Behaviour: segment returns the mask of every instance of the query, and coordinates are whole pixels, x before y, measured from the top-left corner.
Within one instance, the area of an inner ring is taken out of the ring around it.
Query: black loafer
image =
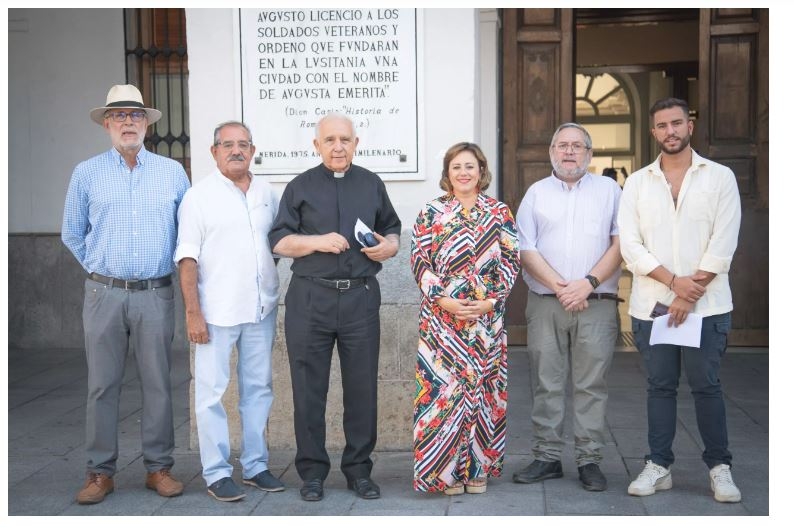
[[[324,495],[323,484],[323,480],[318,478],[305,480],[300,490],[300,494],[303,501],[317,501],[322,500]]]
[[[355,491],[358,497],[368,500],[377,499],[380,497],[380,489],[378,485],[368,477],[363,478],[348,479],[348,489]]]
[[[530,465],[520,471],[513,474],[513,481],[518,483],[529,484],[538,482],[552,478],[559,478],[563,476],[561,461],[549,462],[534,460]]]
[[[607,487],[607,482],[606,478],[600,470],[598,465],[594,463],[590,463],[583,466],[578,467],[579,477],[584,489],[590,491],[604,491]]]

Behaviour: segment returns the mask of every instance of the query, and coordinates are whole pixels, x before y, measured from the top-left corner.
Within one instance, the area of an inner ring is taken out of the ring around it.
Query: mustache
[[[233,154],[235,155],[230,155],[227,159],[227,161],[245,161],[245,157],[239,154]]]

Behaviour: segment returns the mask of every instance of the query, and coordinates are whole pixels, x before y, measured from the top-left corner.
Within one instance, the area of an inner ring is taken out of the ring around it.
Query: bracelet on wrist
[[[673,275],[670,282],[669,281],[668,288],[673,291],[674,281],[676,279],[676,275],[674,273]]]

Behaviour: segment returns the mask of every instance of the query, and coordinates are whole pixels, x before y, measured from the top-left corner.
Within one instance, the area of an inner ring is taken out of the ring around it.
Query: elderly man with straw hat
[[[169,474],[173,463],[174,436],[170,378],[171,344],[174,333],[174,288],[172,284],[173,262],[177,230],[177,209],[190,183],[180,163],[147,151],[143,146],[146,129],[162,117],[161,111],[145,107],[140,91],[132,85],[115,85],[109,90],[105,106],[92,109],[89,117],[109,133],[112,148],[77,165],[72,175],[65,202],[61,239],[86,271],[83,319],[88,376],[86,424],[87,477],[76,498],[79,504],[97,504],[113,491],[118,448],[119,399],[128,349],[132,349],[137,365],[142,393],[141,438],[146,487],[165,497],[180,495],[184,486]]]

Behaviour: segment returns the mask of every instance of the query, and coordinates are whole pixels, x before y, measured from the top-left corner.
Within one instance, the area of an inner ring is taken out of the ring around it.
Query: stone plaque
[[[329,113],[345,114],[353,120],[360,140],[354,162],[375,172],[386,180],[419,179],[418,145],[420,140],[418,126],[417,9],[260,9],[239,9],[242,117],[251,128],[257,149],[251,168],[255,174],[282,176],[271,180],[287,180],[321,161],[312,144],[316,122]]]

